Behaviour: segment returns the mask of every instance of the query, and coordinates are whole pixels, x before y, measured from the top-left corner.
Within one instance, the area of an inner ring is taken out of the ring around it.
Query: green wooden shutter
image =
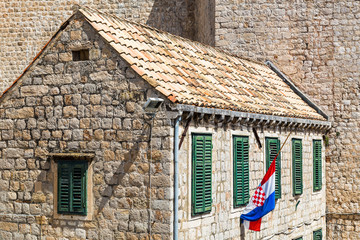
[[[85,161],[59,161],[58,166],[58,212],[65,214],[86,214],[86,180],[88,163]]]
[[[299,237],[295,239],[293,240],[303,240],[303,237]]]
[[[237,207],[248,203],[250,195],[249,194],[249,142],[248,137],[244,137],[234,136],[233,139],[233,157],[234,161],[233,166],[234,178],[233,176],[234,196],[233,194],[234,202],[234,206]]]
[[[293,191],[294,195],[298,195],[302,194],[303,189],[302,170],[302,140],[298,139],[293,139],[292,142],[292,147],[293,167]]]
[[[192,160],[192,209],[193,214],[198,214],[207,212],[211,212],[212,202],[212,139],[211,135],[205,135],[193,134]]]
[[[82,214],[85,212],[86,206],[86,173],[87,165],[84,163],[80,164],[75,164],[73,167],[72,178],[73,182],[72,189],[72,212],[74,213],[78,213]]]
[[[212,203],[212,137],[210,136],[205,136],[205,145],[204,150],[205,154],[204,161],[204,212],[209,212],[211,211]]]
[[[314,191],[318,191],[321,190],[322,186],[322,145],[321,140],[314,140],[313,143],[313,189]]]
[[[58,212],[60,213],[65,212],[69,212],[70,210],[70,199],[71,179],[71,165],[69,164],[63,163],[59,163],[58,168]]]
[[[267,170],[270,166],[271,162],[273,161],[277,154],[280,148],[280,140],[276,138],[266,138],[266,168]],[[281,198],[281,154],[278,155],[276,162],[275,182],[275,198],[277,199]]]
[[[322,240],[322,229],[320,229],[318,230],[313,232],[313,240]]]

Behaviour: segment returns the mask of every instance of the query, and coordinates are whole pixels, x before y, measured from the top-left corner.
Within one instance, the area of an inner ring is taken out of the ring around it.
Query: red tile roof
[[[221,50],[186,39],[140,24],[132,22],[88,8],[79,9],[87,20],[110,45],[129,63],[133,70],[160,92],[173,102],[178,103],[205,107],[280,116],[322,120],[326,120],[306,103],[276,74],[264,64],[258,63],[235,56]]]
[[[81,8],[79,11],[94,28],[119,54],[124,60],[128,62],[133,70],[157,90],[167,97],[172,102],[182,104],[252,113],[289,117],[319,120],[326,120],[304,101],[275,73],[267,65],[239,57],[218,49],[155,29],[148,26],[115,17],[90,8]],[[26,71],[14,82],[13,86]]]

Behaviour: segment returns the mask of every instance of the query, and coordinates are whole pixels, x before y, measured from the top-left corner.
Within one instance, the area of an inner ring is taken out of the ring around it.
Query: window
[[[268,169],[269,168],[271,163],[274,159],[279,151],[280,147],[280,140],[277,138],[266,138],[266,169]],[[275,199],[277,199],[281,198],[281,155],[280,153],[276,160],[275,182]]]
[[[58,162],[58,213],[67,214],[86,215],[86,197],[87,175],[88,161],[76,161],[62,160]]]
[[[293,164],[292,162],[293,168],[293,193],[294,195],[298,195],[302,194],[303,189],[302,172],[302,140],[300,139],[292,139],[292,152]]]
[[[242,205],[247,204],[249,200],[249,145],[249,141],[248,137],[233,136],[233,141],[233,177],[233,182],[234,192],[233,196],[234,202],[234,207],[238,207]]]
[[[322,240],[322,229],[320,229],[318,230],[313,232],[313,240]]]
[[[192,137],[192,214],[194,215],[209,212],[211,211],[212,203],[212,136],[205,134],[193,134]]]
[[[82,50],[72,51],[73,61],[82,61],[89,60],[89,49],[84,49]]]
[[[313,189],[314,191],[318,191],[321,190],[322,186],[322,153],[322,144],[321,140],[313,140]]]

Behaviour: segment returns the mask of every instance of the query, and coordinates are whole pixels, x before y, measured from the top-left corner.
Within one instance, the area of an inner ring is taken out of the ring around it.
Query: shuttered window
[[[193,134],[192,137],[192,214],[194,215],[209,212],[211,211],[212,203],[212,136],[204,134]]]
[[[233,157],[234,161],[233,166],[233,171],[234,175],[233,180],[234,192],[233,196],[234,202],[234,207],[238,207],[242,205],[247,204],[249,200],[249,145],[249,141],[248,137],[234,136],[233,139]]]
[[[71,214],[86,215],[86,199],[87,173],[88,161],[59,161],[58,164],[58,213],[65,214]]]
[[[313,240],[322,240],[322,229],[320,229],[318,230],[313,232]]]
[[[322,186],[322,144],[321,140],[313,140],[313,189],[314,191],[318,191],[321,190]]]
[[[293,193],[294,195],[298,195],[302,194],[303,189],[302,168],[303,163],[302,162],[302,140],[300,139],[292,139],[292,148],[293,168]]]
[[[277,138],[266,138],[266,168],[267,170],[270,166],[270,165],[276,156],[280,148],[280,140]],[[281,155],[280,153],[276,160],[275,182],[275,198],[277,199],[281,198]]]

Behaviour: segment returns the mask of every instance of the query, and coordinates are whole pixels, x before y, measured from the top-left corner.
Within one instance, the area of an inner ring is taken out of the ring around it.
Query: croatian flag
[[[247,229],[255,231],[260,231],[261,223],[261,218],[271,211],[275,208],[275,169],[276,157],[275,157],[260,184],[256,190],[248,205],[246,207],[243,213],[240,217],[241,221]]]

